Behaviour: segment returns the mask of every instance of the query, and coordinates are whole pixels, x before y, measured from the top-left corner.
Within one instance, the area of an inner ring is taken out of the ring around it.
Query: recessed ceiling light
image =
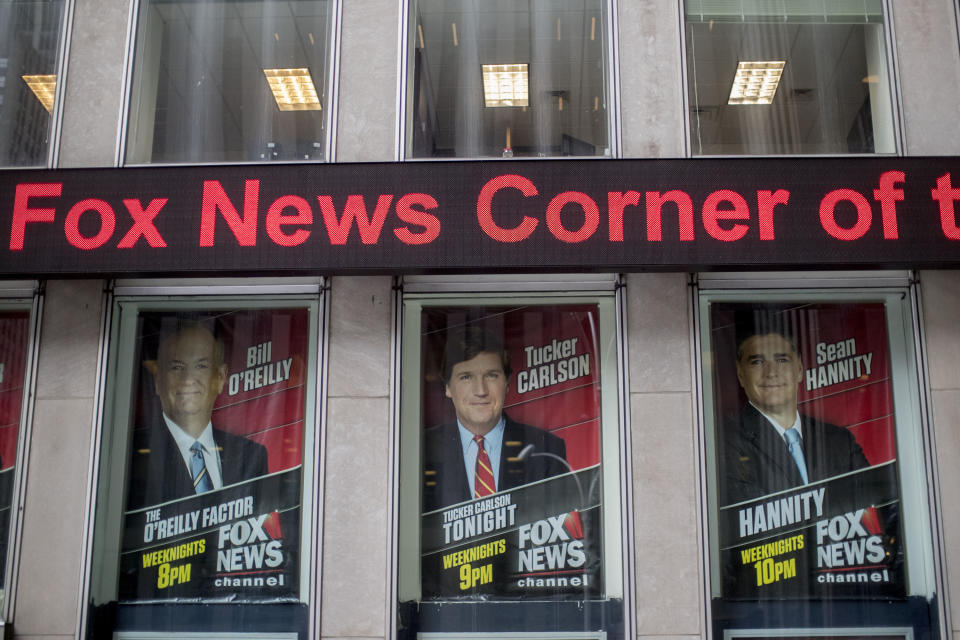
[[[785,61],[740,61],[738,65],[736,74],[728,101],[729,105],[771,104],[778,87],[785,65]]]
[[[280,111],[320,110],[321,106],[313,80],[307,68],[294,68],[292,69],[264,69],[263,71]]]
[[[48,113],[52,113],[56,89],[56,75],[24,75],[21,77],[41,103]]]
[[[528,72],[528,63],[519,63],[517,64],[504,64],[482,65],[482,72],[486,107],[525,107],[529,105]]]

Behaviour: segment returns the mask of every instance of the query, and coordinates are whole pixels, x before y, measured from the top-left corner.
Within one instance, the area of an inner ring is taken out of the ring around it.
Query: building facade
[[[16,638],[471,638],[960,637],[960,488],[959,383],[960,241],[951,171],[960,169],[960,41],[955,0],[619,0],[492,2],[66,0],[59,2],[0,1],[6,76],[0,114],[0,223],[5,228],[0,293],[9,394],[0,461],[9,498],[3,612],[5,632]],[[151,438],[187,411],[172,382],[186,330],[215,337],[203,360],[215,475],[208,496],[168,493],[174,472],[142,485],[138,461],[166,446]],[[446,497],[432,433],[473,420],[457,400],[457,366],[505,350],[494,370],[506,378],[473,394],[501,403],[485,423],[503,428],[496,492]],[[779,481],[745,440],[752,404],[765,434],[785,405],[807,444],[797,480]],[[444,353],[472,325],[499,341],[455,357]],[[53,76],[49,106],[24,76]],[[732,96],[737,64],[745,67],[743,96]],[[288,111],[272,86],[300,95]],[[787,399],[770,400],[773,378]]]

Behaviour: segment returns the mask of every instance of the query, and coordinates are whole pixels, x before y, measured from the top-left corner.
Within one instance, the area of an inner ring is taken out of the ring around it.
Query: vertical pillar
[[[75,638],[79,600],[82,589],[84,530],[94,418],[103,282],[96,280],[81,281],[51,281],[47,283],[42,323],[35,402],[24,505],[20,564],[13,621],[17,637]]]
[[[392,304],[391,279],[386,277],[339,277],[332,280],[329,346],[328,395],[325,451],[326,467],[324,506],[321,633],[324,639],[355,637],[386,638],[388,599],[391,576],[388,552],[391,538],[390,453],[392,430],[390,407]]]
[[[631,436],[632,442],[636,625],[638,637],[700,637],[703,612],[700,598],[701,589],[698,524],[698,493],[697,432],[693,411],[694,401],[690,363],[689,294],[685,274],[639,274],[627,276],[628,312],[627,342],[629,350]]]

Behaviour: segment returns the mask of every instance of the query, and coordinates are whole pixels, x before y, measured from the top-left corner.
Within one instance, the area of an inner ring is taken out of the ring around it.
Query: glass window
[[[246,162],[321,160],[326,156],[329,62],[329,34],[333,1],[327,0],[143,0],[140,6],[126,154],[126,163]]]
[[[410,297],[404,299],[401,469],[398,637],[514,637],[532,632],[565,638],[624,638],[623,578],[616,339],[613,295],[575,298],[526,297]]]
[[[407,156],[414,158],[447,157],[489,157],[610,156],[608,7],[608,0],[560,0],[528,1],[498,0],[478,3],[467,0],[411,0],[409,13],[407,105]]]
[[[5,619],[7,608],[8,559],[12,558],[16,545],[11,536],[18,526],[12,514],[18,513],[17,469],[21,430],[27,420],[30,408],[23,401],[30,396],[25,392],[31,382],[34,363],[32,341],[35,320],[31,311],[31,301],[5,300],[0,303],[0,600],[2,604],[0,619]]]
[[[707,449],[712,616],[714,637],[939,637],[931,541],[911,315],[907,290],[860,292],[702,293],[700,310]]]
[[[47,167],[53,124],[54,102],[59,71],[58,62],[59,48],[62,43],[64,0],[0,0],[0,166],[16,167],[27,166]]]
[[[696,155],[861,154],[896,152],[893,102],[887,51],[883,0],[685,0],[686,43],[692,153]]]
[[[318,306],[315,300],[290,298],[248,299],[182,299],[120,298],[115,306],[108,386],[108,401],[101,446],[93,567],[87,638],[109,638],[113,632],[209,633],[213,632],[306,633],[313,550],[310,527],[314,469],[311,444],[314,438]]]

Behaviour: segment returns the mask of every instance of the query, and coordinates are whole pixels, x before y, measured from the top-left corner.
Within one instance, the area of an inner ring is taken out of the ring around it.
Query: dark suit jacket
[[[136,509],[195,494],[192,478],[174,439],[162,419],[158,418],[157,423],[135,434],[129,478],[128,509]],[[212,435],[219,450],[223,487],[267,474],[268,470],[266,449],[261,445],[250,440],[215,428]]]
[[[775,429],[753,405],[747,404],[738,417],[727,421],[723,426],[719,456],[720,494],[723,506],[800,486],[804,482],[784,440]],[[860,446],[848,430],[801,414],[802,439],[809,481],[814,482],[869,466]]]
[[[426,512],[472,499],[472,491],[468,483],[458,426],[454,423],[428,429],[425,433],[423,447],[423,511]],[[514,421],[504,414],[506,420],[497,483],[498,491],[509,489],[564,473],[570,470],[559,461],[547,456],[532,456],[523,461],[509,460],[516,457],[525,446],[533,443],[536,452],[554,454],[565,460],[565,442],[560,438],[540,429]]]

